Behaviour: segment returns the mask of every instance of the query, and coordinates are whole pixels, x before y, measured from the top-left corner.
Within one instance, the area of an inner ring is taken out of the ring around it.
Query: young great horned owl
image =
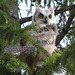
[[[34,30],[30,31],[31,35],[31,37],[35,40],[39,40],[40,41],[39,45],[42,46],[51,56],[52,53],[56,48],[55,44],[56,38],[58,32],[57,27],[55,23],[55,21],[54,10],[52,8],[46,9],[42,8],[44,9],[37,7],[39,8],[36,8],[35,12],[32,18],[32,22],[36,22],[38,25],[37,24],[38,32],[32,31]],[[39,52],[37,49],[37,52],[36,57],[32,60],[34,60],[31,66],[32,66],[33,70],[35,65],[36,66],[42,65],[42,63],[40,62],[44,61],[42,60],[46,58],[45,57],[42,53],[43,52]]]
[[[56,50],[55,42],[58,30],[57,29],[57,25],[56,27],[55,21],[54,10],[52,8],[46,9],[42,8],[44,9],[37,7],[34,14],[32,18],[32,22],[36,22],[38,25],[37,26],[39,30],[39,32],[38,33],[34,31],[30,33],[33,35],[31,35],[34,40],[40,40],[40,43],[39,44],[48,51],[49,55],[50,53],[51,55],[54,50],[55,48]]]

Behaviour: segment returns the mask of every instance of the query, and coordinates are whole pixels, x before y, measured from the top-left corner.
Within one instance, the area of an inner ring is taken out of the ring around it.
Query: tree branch
[[[55,15],[60,14],[58,13],[63,13],[64,12],[72,9],[75,8],[75,4],[67,6],[64,6],[58,10],[55,10]]]
[[[59,9],[60,10],[55,10],[55,15],[60,14],[58,13],[62,13],[68,10],[70,10],[74,8],[75,8],[75,4],[69,6],[65,6]],[[18,21],[21,25],[22,24],[26,22],[31,21],[32,17],[31,15],[30,17],[24,18],[19,19]]]
[[[71,12],[67,22],[66,25],[65,24],[62,30],[62,33],[61,31],[57,37],[56,42],[56,47],[58,45],[63,38],[68,32],[70,28],[71,23],[75,15],[75,7]]]
[[[20,19],[16,22],[20,22],[18,23],[22,24],[26,22],[31,21],[32,17],[31,15],[31,17],[23,18]]]

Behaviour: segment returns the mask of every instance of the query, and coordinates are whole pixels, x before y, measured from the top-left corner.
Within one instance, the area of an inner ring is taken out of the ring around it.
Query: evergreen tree
[[[37,24],[35,23],[28,26],[24,28],[21,28],[21,25],[26,22],[31,21],[31,16],[26,18],[23,18],[19,19],[18,12],[20,13],[21,9],[19,9],[19,2],[25,1],[23,0],[0,0],[0,75],[53,75],[55,71],[56,72],[62,72],[62,68],[63,69],[66,71],[66,75],[74,75],[75,73],[75,41],[75,17],[74,19],[75,13],[75,5],[73,0],[57,0],[53,1],[49,0],[43,0],[44,2],[42,6],[41,2],[42,4],[42,0],[30,0],[30,10],[28,10],[28,16],[32,11],[32,7],[34,6],[39,6],[44,8],[45,7],[49,8],[51,6],[51,2],[53,2],[53,6],[55,9],[55,15],[59,17],[59,21],[57,23],[58,28],[59,32],[59,35],[57,36],[56,45],[60,45],[61,44],[60,49],[61,50],[56,50],[51,56],[40,46],[38,45],[39,41],[35,41],[31,38],[29,33],[27,32],[32,29],[38,32],[36,26]],[[26,43],[31,42],[32,44],[35,48],[33,48],[33,52],[28,54],[23,54],[23,53],[19,56],[15,56],[13,52],[13,55],[8,49],[8,52],[5,52],[5,48],[9,46],[13,46],[13,47],[19,43],[24,37],[26,38],[22,40],[26,42]],[[38,66],[34,72],[31,68],[31,64],[29,64],[33,62],[33,59],[35,62],[36,57],[35,50],[36,48],[44,54],[46,58],[46,60],[43,60],[44,62],[42,66]],[[63,45],[59,42],[62,40],[64,41],[67,43],[65,49],[61,47]],[[29,0],[25,0],[26,7],[28,4]],[[70,43],[68,45],[67,41],[68,42]],[[23,72],[24,70],[24,74]],[[34,4],[35,2],[35,5]],[[20,15],[21,17],[21,14]],[[26,62],[23,62],[24,61]]]

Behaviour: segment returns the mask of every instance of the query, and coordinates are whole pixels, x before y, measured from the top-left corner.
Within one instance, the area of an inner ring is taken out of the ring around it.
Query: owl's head
[[[55,23],[55,22],[54,9],[52,8],[47,9],[38,7],[35,9],[35,12],[32,18],[32,21],[37,23],[38,24],[51,24]]]

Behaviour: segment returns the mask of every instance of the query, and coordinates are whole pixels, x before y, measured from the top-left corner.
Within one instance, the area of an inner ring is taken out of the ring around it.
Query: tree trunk
[[[12,3],[11,8],[12,10],[11,11],[13,12],[9,13],[7,14],[9,15],[16,20],[17,19],[19,19],[18,12],[18,0],[16,0],[16,1]],[[6,0],[9,5],[9,3],[11,1],[8,0]]]

